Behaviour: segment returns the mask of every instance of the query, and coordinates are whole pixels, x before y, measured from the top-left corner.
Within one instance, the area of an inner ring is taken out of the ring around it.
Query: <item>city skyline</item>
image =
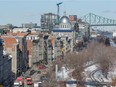
[[[60,15],[62,16],[65,10],[67,15],[77,15],[78,18],[87,14],[91,12],[92,13],[108,18],[115,19],[116,21],[116,12],[115,5],[116,1],[114,0],[93,0],[95,1],[91,0],[59,0],[0,0],[0,8],[1,12],[0,17],[0,24],[2,24],[2,25],[10,23],[17,26],[21,26],[22,23],[26,23],[33,22],[38,24],[39,26],[40,24],[40,18],[42,14],[51,12],[53,13],[57,13],[57,8],[56,4],[59,2],[63,2],[63,3],[60,7]]]

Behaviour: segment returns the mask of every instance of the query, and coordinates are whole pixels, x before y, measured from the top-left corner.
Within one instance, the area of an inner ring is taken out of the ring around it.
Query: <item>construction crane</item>
[[[57,15],[58,25],[59,23],[59,6],[64,2],[61,2],[56,4],[57,6]]]

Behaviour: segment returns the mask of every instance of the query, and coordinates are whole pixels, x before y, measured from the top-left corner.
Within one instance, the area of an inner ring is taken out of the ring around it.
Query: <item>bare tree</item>
[[[116,49],[112,48],[113,47],[106,46],[102,44],[98,43],[90,43],[88,46],[88,48],[83,50],[77,54],[76,52],[70,53],[67,54],[64,59],[60,58],[57,58],[55,62],[54,62],[52,67],[50,69],[48,73],[49,81],[50,82],[47,82],[43,85],[47,85],[43,87],[57,87],[58,84],[56,80],[55,79],[55,64],[58,64],[59,68],[58,66],[59,70],[64,64],[67,68],[71,69],[75,69],[73,73],[72,72],[72,76],[76,79],[78,80],[76,81],[81,81],[79,82],[83,81],[82,77],[83,79],[82,72],[84,71],[86,63],[91,61],[98,62],[100,65],[102,72],[106,74],[106,76],[109,70],[109,66],[113,64],[113,63],[116,59],[115,57],[116,55]],[[63,87],[63,84],[60,84],[60,87]],[[79,86],[77,87],[81,87],[83,86]]]

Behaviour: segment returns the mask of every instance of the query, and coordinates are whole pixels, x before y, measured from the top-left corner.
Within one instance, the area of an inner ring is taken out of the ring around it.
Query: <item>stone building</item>
[[[64,17],[61,17],[59,25],[59,28],[54,28],[52,32],[52,34],[58,38],[57,41],[60,41],[60,49],[62,53],[62,55],[65,55],[67,52],[72,51],[73,51],[74,41],[75,34],[74,33],[74,29],[73,31],[72,26],[70,22],[68,17],[66,16],[62,16]],[[57,54],[57,51],[54,51],[54,55]]]
[[[33,64],[39,62],[43,60],[44,56],[44,41],[43,37],[39,37],[39,39],[35,40],[33,40],[32,51],[32,57],[33,59],[32,60]]]
[[[38,38],[38,34],[34,33],[31,33],[26,36],[27,46],[28,59],[28,63],[29,67],[32,67],[33,63],[33,59],[34,59],[36,58],[32,55],[34,54],[33,50],[33,41],[34,41],[38,40],[39,36]],[[37,51],[34,50],[36,53]],[[36,46],[36,48],[37,48],[37,47]],[[37,54],[36,55],[37,57]]]

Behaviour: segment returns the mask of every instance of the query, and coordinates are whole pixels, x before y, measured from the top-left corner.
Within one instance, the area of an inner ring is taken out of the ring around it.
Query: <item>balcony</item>
[[[48,47],[46,45],[45,47],[44,45],[44,49],[46,52]]]
[[[44,45],[47,46],[47,42],[45,41],[44,40]]]

